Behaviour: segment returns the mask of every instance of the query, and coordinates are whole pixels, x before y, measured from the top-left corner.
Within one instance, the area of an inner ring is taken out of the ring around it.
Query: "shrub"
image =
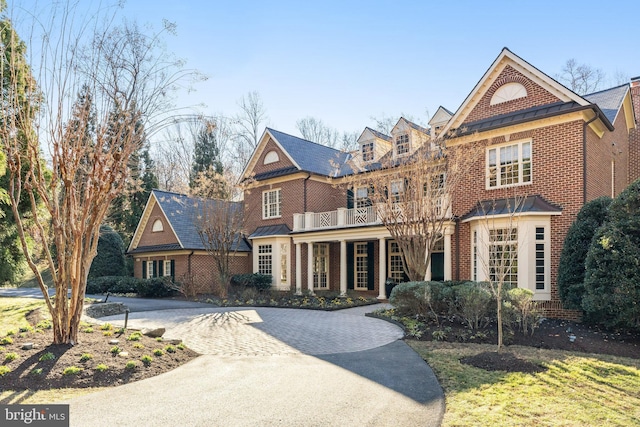
[[[84,362],[93,359],[93,355],[88,353],[81,354],[80,361]]]
[[[39,357],[39,361],[48,361],[53,360],[55,359],[55,355],[53,353],[49,352],[48,352]]]
[[[426,315],[429,308],[430,290],[427,282],[412,282],[400,283],[394,287],[389,298],[389,302],[395,307],[398,314],[410,316],[421,315]]]
[[[144,348],[144,345],[140,343],[134,343],[133,346],[133,348],[137,349],[141,349]]]
[[[121,349],[117,346],[115,346],[111,348],[110,351],[111,354],[116,355],[120,353],[121,351]]]
[[[98,364],[95,368],[95,370],[99,372],[103,372],[107,370],[108,370],[108,366],[104,364],[100,363],[102,364]]]
[[[171,277],[159,277],[147,279],[137,279],[136,288],[136,293],[142,297],[157,297],[159,298],[177,295],[178,289],[172,281]]]
[[[128,361],[125,366],[126,369],[131,370],[136,368],[137,367],[137,363],[134,361]]]
[[[82,328],[82,332],[87,333],[93,333],[94,331],[95,330],[91,327],[87,327],[83,329]]]
[[[470,329],[475,330],[486,325],[491,313],[491,305],[493,298],[491,293],[486,284],[475,282],[468,282],[454,286],[455,302],[454,310],[456,314],[468,325]]]
[[[101,225],[97,249],[97,254],[92,263],[90,268],[88,277],[119,276],[125,274],[125,255],[124,244],[119,234],[107,225]]]
[[[637,180],[615,198],[609,207],[608,215],[609,221],[597,230],[592,240],[586,260],[585,293],[582,302],[586,321],[599,324],[609,328],[640,330],[640,268],[640,180]]]
[[[151,356],[147,355],[145,355],[141,357],[141,361],[147,366],[149,366],[153,360]]]
[[[10,352],[5,355],[5,362],[10,362],[18,358],[18,354],[14,352]]]
[[[80,373],[83,369],[75,366],[69,366],[63,370],[63,375],[75,375]]]
[[[105,331],[109,331],[113,329],[113,326],[109,323],[105,323],[100,326],[100,327],[101,330]]]
[[[252,274],[241,274],[232,276],[231,283],[234,286],[245,288],[254,288],[259,291],[271,289],[272,285],[272,275],[265,275],[257,273]]]
[[[176,352],[176,348],[175,347],[171,345],[166,345],[164,349],[167,353],[174,353]]]
[[[0,340],[0,345],[8,345],[13,343],[13,339],[11,337],[7,336],[7,337],[2,338],[2,340]]]
[[[33,375],[41,375],[43,372],[43,368],[35,368],[30,371],[30,373]]]
[[[142,337],[142,333],[140,332],[132,332],[127,338],[128,341],[140,341],[140,340]]]
[[[575,309],[581,309],[582,299],[584,295],[585,263],[592,239],[596,231],[607,220],[607,210],[613,200],[608,197],[600,197],[585,204],[578,213],[575,221],[568,230],[560,257],[558,271],[558,289],[560,297],[565,307]]]
[[[107,292],[119,294],[136,294],[142,297],[163,297],[172,296],[177,293],[177,286],[172,282],[170,277],[161,277],[145,279],[121,276],[106,276],[104,277],[92,278],[87,281],[87,293],[101,294]]]
[[[4,365],[0,365],[0,377],[5,375],[11,372],[11,370],[8,366]]]
[[[533,334],[540,321],[541,316],[536,304],[533,300],[534,293],[531,290],[523,288],[515,288],[507,291],[507,298],[513,312],[510,316],[508,313],[506,317],[511,317],[514,323],[518,325],[519,330],[526,334],[529,332]]]
[[[153,352],[154,355],[157,356],[162,356],[164,353],[162,349],[155,349]]]

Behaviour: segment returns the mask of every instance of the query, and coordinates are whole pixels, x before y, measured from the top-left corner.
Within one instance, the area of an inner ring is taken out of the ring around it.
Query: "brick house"
[[[358,140],[360,150],[346,153],[267,128],[243,173],[246,235],[252,246],[243,253],[249,257],[242,266],[250,271],[273,275],[273,288],[298,292],[330,290],[345,293],[349,290],[387,298],[385,283],[388,278],[399,281],[404,279],[403,259],[389,233],[376,216],[375,206],[367,204],[367,188],[345,189],[344,182],[351,174],[374,170],[381,158],[407,156],[438,135],[447,135],[446,145],[453,148],[480,141],[486,145],[485,154],[476,163],[464,186],[452,190],[452,204],[441,239],[432,255],[430,275],[433,280],[484,280],[488,276],[478,265],[479,259],[486,258],[493,232],[498,230],[514,195],[523,196],[524,202],[517,214],[517,234],[510,243],[517,247],[518,268],[512,280],[519,286],[531,289],[549,317],[575,317],[577,313],[562,309],[558,294],[556,280],[560,252],[568,229],[584,203],[602,195],[615,196],[640,174],[640,132],[635,128],[640,116],[640,77],[626,84],[585,96],[578,95],[505,48],[498,56],[454,113],[440,106],[426,129],[401,118],[388,136],[366,127]],[[139,260],[149,255],[140,248],[167,243],[152,240],[148,230],[151,214],[148,206],[139,228],[141,236],[129,250]],[[481,226],[488,216],[495,231]],[[136,275],[141,275],[142,264],[136,261]]]
[[[487,145],[486,156],[479,160],[465,186],[454,190],[451,217],[440,244],[432,256],[431,279],[463,279],[482,280],[487,277],[477,266],[479,254],[488,248],[474,246],[487,231],[480,226],[486,215],[494,217],[491,223],[500,228],[500,218],[514,192],[526,198],[517,216],[518,285],[532,290],[550,316],[571,316],[575,314],[562,309],[556,287],[558,260],[567,230],[584,203],[602,195],[614,196],[638,176],[638,140],[636,125],[638,111],[639,81],[580,97],[510,51],[504,48],[455,113],[441,106],[430,121],[428,130],[401,118],[389,136],[366,128],[359,138],[360,152],[344,153],[270,129],[266,130],[243,175],[247,182],[244,201],[249,239],[253,246],[253,270],[274,275],[274,287],[299,291],[328,289],[344,292],[350,289],[386,298],[385,282],[389,277],[400,281],[404,275],[401,257],[387,230],[378,221],[374,207],[359,204],[358,200],[366,198],[366,189],[353,189],[352,193],[340,188],[345,176],[354,173],[352,166],[355,158],[366,167],[386,155],[401,156],[411,153],[425,140],[441,133],[455,135],[446,141],[452,147],[483,140]]]
[[[179,282],[192,281],[198,293],[207,293],[212,291],[212,286],[217,283],[217,268],[213,259],[208,253],[196,229],[196,200],[181,194],[157,190],[153,190],[148,200],[127,252],[134,258],[134,276],[141,278],[168,276]],[[241,237],[236,241],[230,265],[232,270],[239,273],[251,271],[251,246],[245,238]],[[242,204],[237,202],[237,208],[242,210]]]

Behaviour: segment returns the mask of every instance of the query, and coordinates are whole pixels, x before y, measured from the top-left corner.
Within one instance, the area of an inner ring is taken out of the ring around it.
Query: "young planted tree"
[[[438,241],[442,239],[447,225],[451,225],[453,220],[451,193],[461,186],[483,151],[479,145],[474,143],[448,148],[445,140],[431,141],[426,136],[425,140],[414,153],[406,157],[394,158],[390,156],[382,162],[379,170],[351,175],[346,181],[347,186],[353,193],[356,200],[355,205],[357,209],[364,208],[363,204],[371,204],[378,218],[387,229],[403,254],[405,271],[411,281],[427,280],[430,269],[431,254]],[[354,161],[352,168],[357,171],[361,167]],[[365,197],[358,197],[361,191]]]
[[[497,346],[499,352],[503,347],[503,303],[507,291],[513,287],[517,287],[518,279],[518,254],[519,250],[518,241],[518,218],[523,208],[526,197],[518,195],[510,198],[488,202],[479,202],[475,209],[479,225],[474,237],[474,253],[476,257],[475,261],[484,274],[484,279],[488,284],[496,303],[497,331]]]
[[[129,175],[130,158],[139,148],[143,140],[144,125],[167,110],[167,93],[187,74],[180,70],[179,63],[169,61],[159,52],[160,34],[148,36],[133,24],[113,25],[114,20],[96,21],[105,15],[105,9],[80,22],[76,20],[72,6],[53,4],[51,26],[42,33],[33,33],[29,39],[43,44],[27,46],[13,30],[9,19],[3,19],[0,91],[2,95],[2,121],[0,125],[0,138],[3,142],[9,176],[9,196],[23,251],[29,266],[35,275],[52,317],[54,343],[76,343],[87,279],[92,260],[96,256],[100,227],[114,198],[124,189]],[[26,235],[25,216],[18,209],[19,201],[26,195],[30,203],[29,217],[36,225],[42,238],[41,248],[55,286],[56,300],[49,297],[48,288],[39,271]],[[42,146],[48,154],[50,169],[46,168],[42,153]],[[37,198],[42,200],[46,215],[38,209]],[[34,25],[32,31],[40,31],[42,27]],[[52,234],[44,232],[49,223]],[[30,166],[26,174],[21,173],[26,165]]]

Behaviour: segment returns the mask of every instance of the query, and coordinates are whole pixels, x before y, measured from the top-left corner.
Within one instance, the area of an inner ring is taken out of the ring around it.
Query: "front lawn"
[[[506,351],[519,358],[540,366],[540,371],[532,373],[493,371],[477,368],[461,362],[463,358],[495,350],[495,346],[483,344],[461,344],[431,341],[427,342],[408,340],[408,344],[417,351],[432,368],[445,392],[446,408],[443,426],[623,426],[640,425],[640,360],[595,354],[582,354],[568,351],[544,350],[520,346],[510,346]]]

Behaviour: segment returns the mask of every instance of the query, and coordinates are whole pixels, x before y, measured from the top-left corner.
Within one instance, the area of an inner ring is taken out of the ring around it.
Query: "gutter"
[[[192,276],[191,273],[191,258],[194,253],[193,249],[190,254],[188,256],[188,276],[189,280],[190,280]]]
[[[304,180],[303,183],[303,211],[306,212],[307,212],[307,182],[310,178],[311,174],[309,172],[308,175]]]

